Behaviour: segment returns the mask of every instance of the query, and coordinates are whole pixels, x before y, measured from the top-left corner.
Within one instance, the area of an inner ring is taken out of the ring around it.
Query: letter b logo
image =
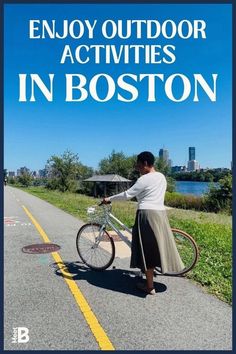
[[[29,340],[29,332],[28,328],[24,327],[18,327],[18,343],[27,343]]]

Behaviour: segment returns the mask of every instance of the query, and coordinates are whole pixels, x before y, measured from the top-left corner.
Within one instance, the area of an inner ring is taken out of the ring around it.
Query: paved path
[[[108,340],[115,350],[231,350],[231,307],[212,296],[207,294],[198,286],[186,279],[160,276],[156,278],[157,295],[153,296],[144,296],[135,289],[136,275],[135,270],[129,270],[129,256],[119,242],[119,251],[114,263],[116,269],[111,268],[103,272],[92,272],[80,262],[75,245],[76,234],[82,222],[48,203],[17,189],[7,186],[5,190],[5,232],[4,236],[5,292],[4,300],[5,306],[5,331],[4,336],[5,350],[100,350],[102,345]],[[71,289],[58,269],[59,262],[55,262],[54,254],[38,255],[23,253],[21,248],[27,245],[44,242],[39,232],[21,205],[26,207],[53,243],[60,244],[61,248],[57,253],[72,275]],[[86,310],[80,309],[76,301],[79,291],[92,310],[87,311],[90,317],[92,312],[98,322],[93,333],[85,318]],[[25,343],[12,343],[13,328],[26,327],[29,331],[29,341]]]

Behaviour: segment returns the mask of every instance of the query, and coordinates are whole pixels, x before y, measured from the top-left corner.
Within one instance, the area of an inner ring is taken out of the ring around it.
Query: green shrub
[[[78,186],[77,193],[89,196],[94,196],[94,184],[90,182],[79,181]]]
[[[45,178],[36,178],[35,180],[34,178],[32,185],[35,186],[45,186],[47,182],[47,179]]]
[[[176,184],[175,179],[174,179],[171,177],[168,176],[166,177],[167,181],[167,191],[170,192],[175,192],[176,188]]]
[[[223,178],[219,180],[218,185],[217,187],[213,186],[211,187],[209,192],[206,194],[205,201],[207,209],[215,212],[224,211],[230,214],[232,214],[232,176],[233,175],[229,174]]]
[[[204,198],[202,197],[190,195],[185,195],[178,193],[174,193],[166,192],[165,199],[165,203],[167,206],[179,208],[184,209],[189,209],[201,211],[206,209],[205,202]]]
[[[16,179],[12,177],[8,178],[8,183],[12,185],[15,185],[16,183]]]
[[[45,187],[50,190],[54,190],[58,189],[59,185],[58,180],[55,178],[51,178],[53,179],[48,179],[46,183]]]

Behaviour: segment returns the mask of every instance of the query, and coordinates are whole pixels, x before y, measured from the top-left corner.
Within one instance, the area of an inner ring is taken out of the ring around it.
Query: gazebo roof
[[[105,175],[95,175],[83,181],[96,182],[131,182],[131,180],[125,178],[119,175],[115,174],[109,174]]]

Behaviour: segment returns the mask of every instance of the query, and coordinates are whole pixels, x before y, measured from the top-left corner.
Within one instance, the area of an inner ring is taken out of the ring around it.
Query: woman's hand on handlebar
[[[110,198],[103,198],[103,201],[102,199],[101,204],[109,204],[112,202],[108,199]]]

